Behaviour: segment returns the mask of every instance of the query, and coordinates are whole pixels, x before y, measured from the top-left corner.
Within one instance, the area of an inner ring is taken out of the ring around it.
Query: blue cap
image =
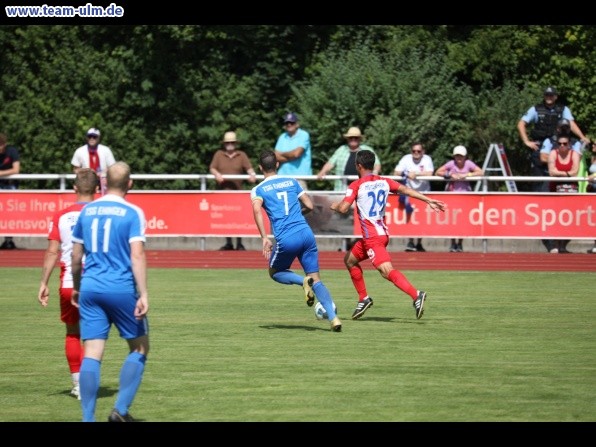
[[[296,114],[292,113],[286,113],[288,114],[284,115],[284,123],[286,122],[290,122],[294,123],[298,121]]]

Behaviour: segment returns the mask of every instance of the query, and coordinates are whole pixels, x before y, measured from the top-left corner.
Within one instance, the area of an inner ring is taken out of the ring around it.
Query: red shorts
[[[389,236],[376,236],[366,239],[362,238],[357,241],[351,249],[351,253],[356,257],[359,262],[369,258],[375,268],[386,262],[391,262],[391,258],[386,248],[389,242]]]
[[[67,324],[75,324],[79,322],[79,312],[78,308],[71,303],[71,299],[73,288],[60,288],[59,291],[60,299],[61,321]]]

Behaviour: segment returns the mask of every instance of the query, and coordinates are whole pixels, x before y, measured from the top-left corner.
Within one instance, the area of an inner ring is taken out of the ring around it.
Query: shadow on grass
[[[318,327],[299,325],[261,325],[260,328],[265,329],[272,329],[295,330],[316,331],[316,330],[329,331],[329,327]]]
[[[102,398],[114,396],[118,392],[118,388],[114,388],[104,387],[100,386],[99,390],[98,391],[98,398]],[[50,395],[64,395],[69,396],[75,399],[75,397],[71,395],[71,394],[70,390],[64,390],[57,393],[53,393]]]
[[[420,320],[413,318],[399,317],[401,318],[391,317],[379,317],[367,316],[357,320],[359,322],[363,322],[370,321],[386,323],[414,324],[426,324],[427,322],[422,319]]]

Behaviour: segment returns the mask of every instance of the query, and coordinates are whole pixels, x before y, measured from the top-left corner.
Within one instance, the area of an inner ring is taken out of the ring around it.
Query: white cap
[[[99,129],[94,128],[90,128],[87,132],[86,134],[87,136],[92,135],[97,135],[98,137],[101,136]]]
[[[462,145],[457,145],[453,150],[453,156],[458,155],[467,156],[467,149]]]

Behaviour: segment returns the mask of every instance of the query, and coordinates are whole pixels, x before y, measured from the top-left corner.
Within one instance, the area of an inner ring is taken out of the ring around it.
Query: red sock
[[[354,286],[357,292],[359,297],[359,301],[361,301],[367,297],[366,285],[363,276],[363,271],[360,265],[357,265],[349,269],[350,276]]]
[[[407,294],[414,300],[417,298],[417,290],[407,279],[402,273],[396,270],[392,270],[388,276],[388,280],[392,282],[394,285]]]
[[[80,368],[83,356],[83,348],[80,339],[80,335],[76,334],[67,334],[65,338],[65,351],[66,357],[71,373],[75,373],[80,372]]]

